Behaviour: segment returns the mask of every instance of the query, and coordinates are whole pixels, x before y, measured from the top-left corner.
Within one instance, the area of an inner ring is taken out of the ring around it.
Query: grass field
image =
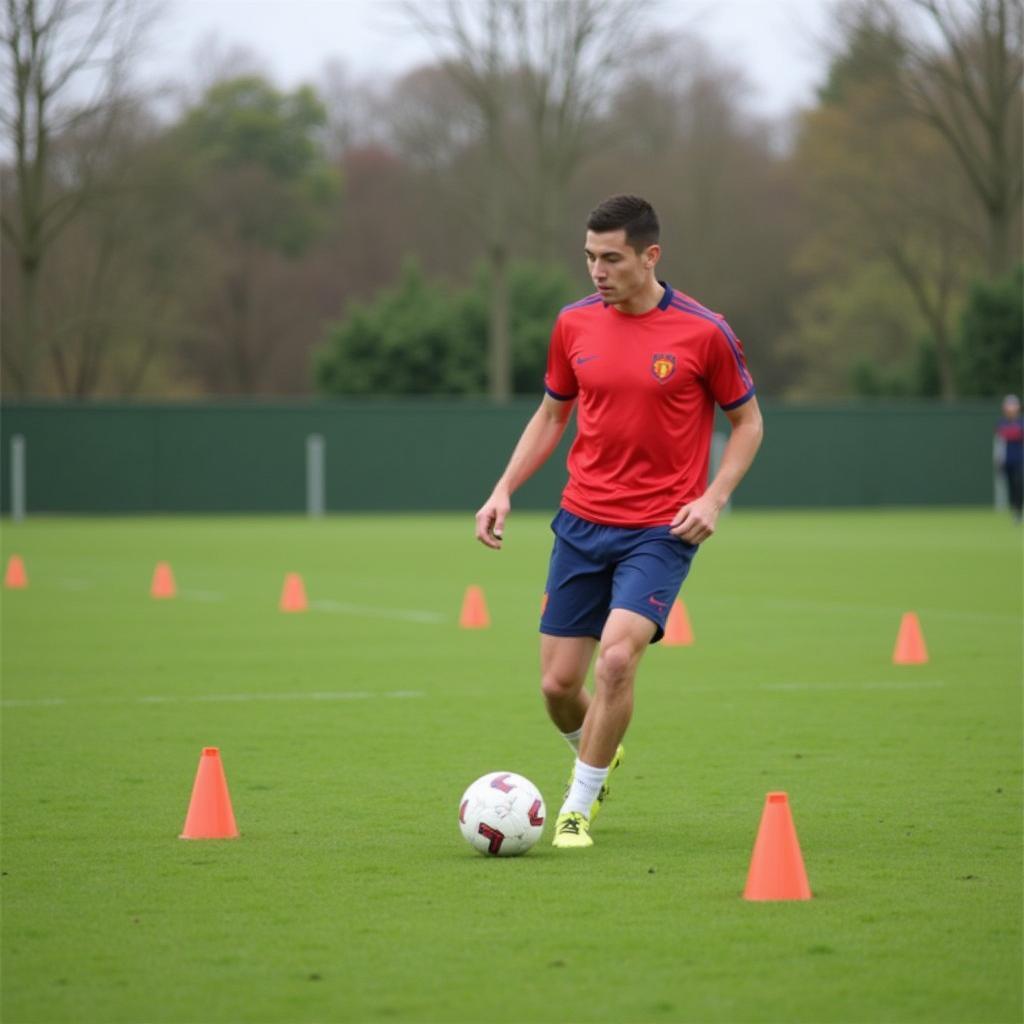
[[[537,688],[536,621],[549,546],[548,517],[514,514],[501,554],[473,542],[471,516],[298,519],[41,519],[3,529],[3,557],[23,555],[31,586],[3,594],[3,1021],[8,1022],[563,1021],[1008,1022],[1021,1021],[1021,537],[1008,520],[986,512],[910,512],[732,514],[698,557],[684,592],[697,643],[651,650],[642,668],[626,760],[590,851],[553,851],[546,836],[526,857],[498,861],[473,853],[457,832],[457,799],[471,779],[496,768],[524,773],[543,790],[552,822],[571,757],[543,715]],[[805,903],[747,903],[740,898],[766,791],[788,790],[815,899]],[[178,840],[202,746],[220,746],[242,838],[196,842]],[[919,612],[932,660],[922,667],[890,664],[900,614]],[[484,585],[494,625],[486,631],[460,631],[456,614],[467,583]],[[276,605],[286,571],[302,572],[313,607],[306,614],[282,615]],[[172,563],[180,595],[170,602],[147,596],[156,560]]]

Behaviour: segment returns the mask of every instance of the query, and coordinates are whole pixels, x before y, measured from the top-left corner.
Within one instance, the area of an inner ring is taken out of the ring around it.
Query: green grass
[[[514,515],[501,554],[473,542],[471,517],[41,520],[4,528],[3,553],[24,556],[31,587],[3,595],[3,1019],[7,1022],[374,1021],[1012,1022],[1021,1020],[1021,541],[1008,520],[986,512],[773,513],[734,513],[698,557],[684,592],[697,644],[651,650],[642,667],[626,758],[591,851],[564,853],[543,842],[522,859],[492,860],[472,852],[457,832],[457,799],[471,779],[497,768],[525,773],[545,792],[553,820],[570,757],[544,716],[537,689],[536,621],[549,546],[546,516]],[[766,791],[788,790],[815,899],[805,903],[753,904],[740,898]],[[242,836],[238,841],[179,841],[201,747],[220,746]],[[901,612],[919,612],[932,658],[926,666],[894,667],[890,659]],[[488,631],[461,631],[455,622],[464,587],[484,585],[494,624]],[[276,610],[285,571],[301,571],[311,600],[334,603],[298,616]],[[171,561],[181,595],[163,603],[147,597],[156,560]]]

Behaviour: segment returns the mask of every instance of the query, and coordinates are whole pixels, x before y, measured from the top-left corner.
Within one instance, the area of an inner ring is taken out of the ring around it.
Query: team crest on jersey
[[[656,354],[652,357],[651,370],[653,374],[658,381],[663,383],[669,379],[674,373],[676,368],[676,357],[671,354]]]

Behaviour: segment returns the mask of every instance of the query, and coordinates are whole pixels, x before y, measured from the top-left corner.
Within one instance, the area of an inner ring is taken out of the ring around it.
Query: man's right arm
[[[476,515],[476,538],[489,547],[500,550],[505,520],[510,508],[511,496],[547,459],[556,448],[563,435],[575,400],[559,400],[546,393],[538,409],[528,422],[514,450],[507,466],[488,499]]]

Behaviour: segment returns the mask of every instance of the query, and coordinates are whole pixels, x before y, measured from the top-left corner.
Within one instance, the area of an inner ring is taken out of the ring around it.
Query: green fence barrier
[[[473,510],[484,500],[537,402],[529,399],[498,408],[483,401],[393,400],[298,404],[238,403],[160,405],[120,404],[6,403],[0,423],[0,512],[11,512],[10,439],[24,437],[27,513],[248,512],[302,512],[307,507],[306,444],[310,434],[324,438],[324,499],[327,510]],[[995,403],[932,404],[918,401],[807,408],[764,402],[766,436],[762,451],[735,498],[739,506],[979,505],[992,503],[992,433],[999,409]],[[564,481],[568,437],[558,452],[516,496],[517,508],[554,508]]]

